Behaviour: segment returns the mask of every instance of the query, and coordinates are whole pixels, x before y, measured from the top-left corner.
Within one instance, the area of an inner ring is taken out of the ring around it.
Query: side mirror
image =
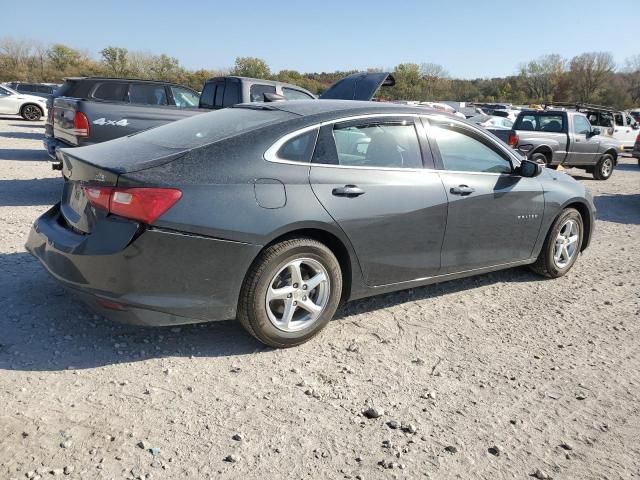
[[[632,124],[631,128],[634,130],[636,130],[640,129],[640,124],[636,123]]]
[[[591,136],[596,136],[601,134],[601,130],[598,128],[594,128],[591,132]]]
[[[274,93],[265,93],[263,94],[264,102],[270,102],[285,101],[285,96]]]
[[[525,159],[520,162],[521,163],[517,173],[518,173],[523,177],[532,178],[537,176],[541,174],[544,167],[542,164],[529,160]]]

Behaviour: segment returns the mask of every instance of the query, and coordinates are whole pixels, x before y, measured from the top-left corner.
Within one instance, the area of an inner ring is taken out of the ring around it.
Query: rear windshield
[[[278,110],[263,110],[243,108],[229,108],[196,115],[192,117],[155,128],[133,135],[132,138],[145,142],[169,148],[194,148],[215,142],[232,136],[251,131],[270,124],[296,117],[296,115]]]
[[[542,131],[559,133],[564,131],[564,116],[561,114],[539,113],[528,113],[519,115],[514,128],[515,130],[534,131]]]

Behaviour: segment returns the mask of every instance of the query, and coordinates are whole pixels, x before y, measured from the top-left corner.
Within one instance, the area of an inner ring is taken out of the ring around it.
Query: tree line
[[[384,98],[391,100],[417,100],[421,101],[454,100],[472,102],[505,102],[517,104],[568,102],[598,103],[619,108],[636,107],[640,105],[640,53],[627,59],[619,66],[610,52],[587,52],[568,59],[556,54],[551,54],[523,63],[517,67],[517,73],[506,77],[465,79],[454,78],[440,65],[432,63],[402,63],[391,69],[396,79],[396,85],[383,91]],[[134,51],[122,47],[108,46],[101,50],[97,59],[87,51],[62,44],[50,45],[35,41],[7,37],[0,39],[0,82],[21,81],[61,83],[64,77],[89,75],[163,80],[179,83],[200,90],[205,80],[215,76],[229,74],[277,80],[296,84],[314,93],[320,93],[335,81],[355,71],[303,73],[293,70],[272,71],[263,59],[252,57],[238,57],[232,67],[218,70],[204,69],[191,70],[183,67],[177,58],[162,54]],[[381,71],[381,68],[372,68],[368,71]]]

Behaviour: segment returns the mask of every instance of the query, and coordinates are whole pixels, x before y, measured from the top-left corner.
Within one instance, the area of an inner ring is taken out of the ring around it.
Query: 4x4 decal
[[[128,125],[129,125],[129,123],[127,119],[123,119],[118,121],[112,120],[107,120],[105,117],[94,120],[92,123],[96,125],[98,125],[105,126],[103,125],[112,126],[120,126],[124,127]]]

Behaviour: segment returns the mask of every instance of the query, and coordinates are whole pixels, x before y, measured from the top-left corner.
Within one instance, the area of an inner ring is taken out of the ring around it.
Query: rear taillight
[[[107,211],[112,214],[149,224],[153,222],[167,211],[181,198],[182,194],[180,190],[168,188],[122,188],[87,185],[83,187],[86,196],[93,207]]]
[[[512,148],[516,148],[518,144],[519,140],[518,134],[511,132],[508,138],[508,145],[512,147]]]
[[[74,119],[74,135],[81,137],[85,137],[89,136],[90,132],[89,121],[85,114],[81,112],[75,112]]]
[[[636,138],[635,144],[636,142],[636,144],[640,144],[640,132]]]

